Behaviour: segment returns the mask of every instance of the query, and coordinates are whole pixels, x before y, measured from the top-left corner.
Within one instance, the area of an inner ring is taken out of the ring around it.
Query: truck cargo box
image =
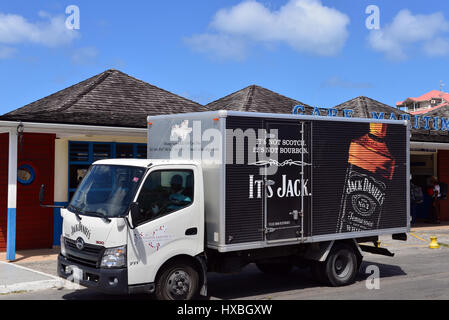
[[[203,166],[207,247],[222,252],[285,245],[409,232],[410,227],[409,204],[409,129],[406,121],[294,115],[223,111],[156,116],[148,117],[148,158],[153,159],[189,159],[200,160]]]

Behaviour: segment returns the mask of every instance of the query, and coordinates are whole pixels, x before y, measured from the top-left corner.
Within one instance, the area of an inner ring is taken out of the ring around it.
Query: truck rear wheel
[[[322,266],[322,271],[323,275],[326,279],[327,283],[332,286],[342,286],[350,284],[354,282],[358,271],[358,264],[356,255],[354,251],[353,247],[349,246],[345,244],[336,244],[331,250],[326,260]]]
[[[255,264],[261,272],[268,274],[285,274],[289,273],[292,269],[293,267],[291,263],[286,262],[260,263],[259,262]]]
[[[199,275],[194,266],[187,262],[179,261],[170,264],[165,267],[156,281],[155,296],[158,300],[189,300],[193,299],[197,296],[199,288]]]

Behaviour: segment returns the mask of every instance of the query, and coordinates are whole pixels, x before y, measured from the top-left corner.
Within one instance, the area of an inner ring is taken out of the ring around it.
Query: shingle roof
[[[200,104],[167,91],[137,79],[117,70],[108,70],[104,72],[58,92],[1,116],[0,120],[7,120],[52,123],[83,124],[105,126],[132,127],[146,127],[146,116],[152,115],[189,112],[208,111],[205,107]]]
[[[449,143],[449,138],[448,131],[434,130],[424,130],[421,124],[421,129],[418,130],[414,129],[412,131],[412,140],[416,141],[439,142],[445,143]],[[417,115],[415,116],[420,116],[421,118],[426,117],[430,117],[429,124],[430,128],[432,128],[434,123],[434,117],[447,118],[449,117],[449,106],[447,105],[442,107],[434,109],[426,113]],[[442,124],[441,120],[437,122],[440,127]]]
[[[294,106],[299,105],[304,105],[306,114],[310,114],[314,111],[312,107],[299,101],[289,98],[267,89],[256,85],[251,85],[206,105],[207,109],[218,110],[227,110],[251,112],[274,113],[278,113],[291,114]]]
[[[397,114],[406,114],[406,112],[399,110],[401,109],[394,108],[390,106],[368,97],[360,96],[333,107],[340,111],[344,109],[353,109],[353,117],[372,118],[372,112],[377,112],[378,115],[382,112],[386,115],[385,119],[389,119],[391,113]]]

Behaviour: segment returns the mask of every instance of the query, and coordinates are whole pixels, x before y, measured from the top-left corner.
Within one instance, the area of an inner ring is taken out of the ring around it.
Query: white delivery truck
[[[374,245],[380,235],[392,235],[393,239],[405,240],[410,228],[409,205],[409,127],[405,121],[219,111],[148,117],[148,160],[122,159],[97,161],[90,167],[67,208],[61,210],[63,226],[57,272],[61,277],[78,280],[82,285],[117,294],[143,292],[154,293],[158,299],[192,299],[198,294],[207,295],[207,272],[234,273],[253,262],[264,273],[287,273],[295,266],[310,266],[318,281],[333,286],[347,285],[354,281],[362,260],[362,251],[393,256],[388,250]]]

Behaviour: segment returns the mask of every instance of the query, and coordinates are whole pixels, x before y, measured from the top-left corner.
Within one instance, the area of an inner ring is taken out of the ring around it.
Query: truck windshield
[[[145,172],[145,168],[129,166],[109,165],[93,165],[89,170],[77,189],[71,200],[68,210],[83,215],[111,217],[117,217],[125,215],[131,201],[132,201],[139,184]]]

